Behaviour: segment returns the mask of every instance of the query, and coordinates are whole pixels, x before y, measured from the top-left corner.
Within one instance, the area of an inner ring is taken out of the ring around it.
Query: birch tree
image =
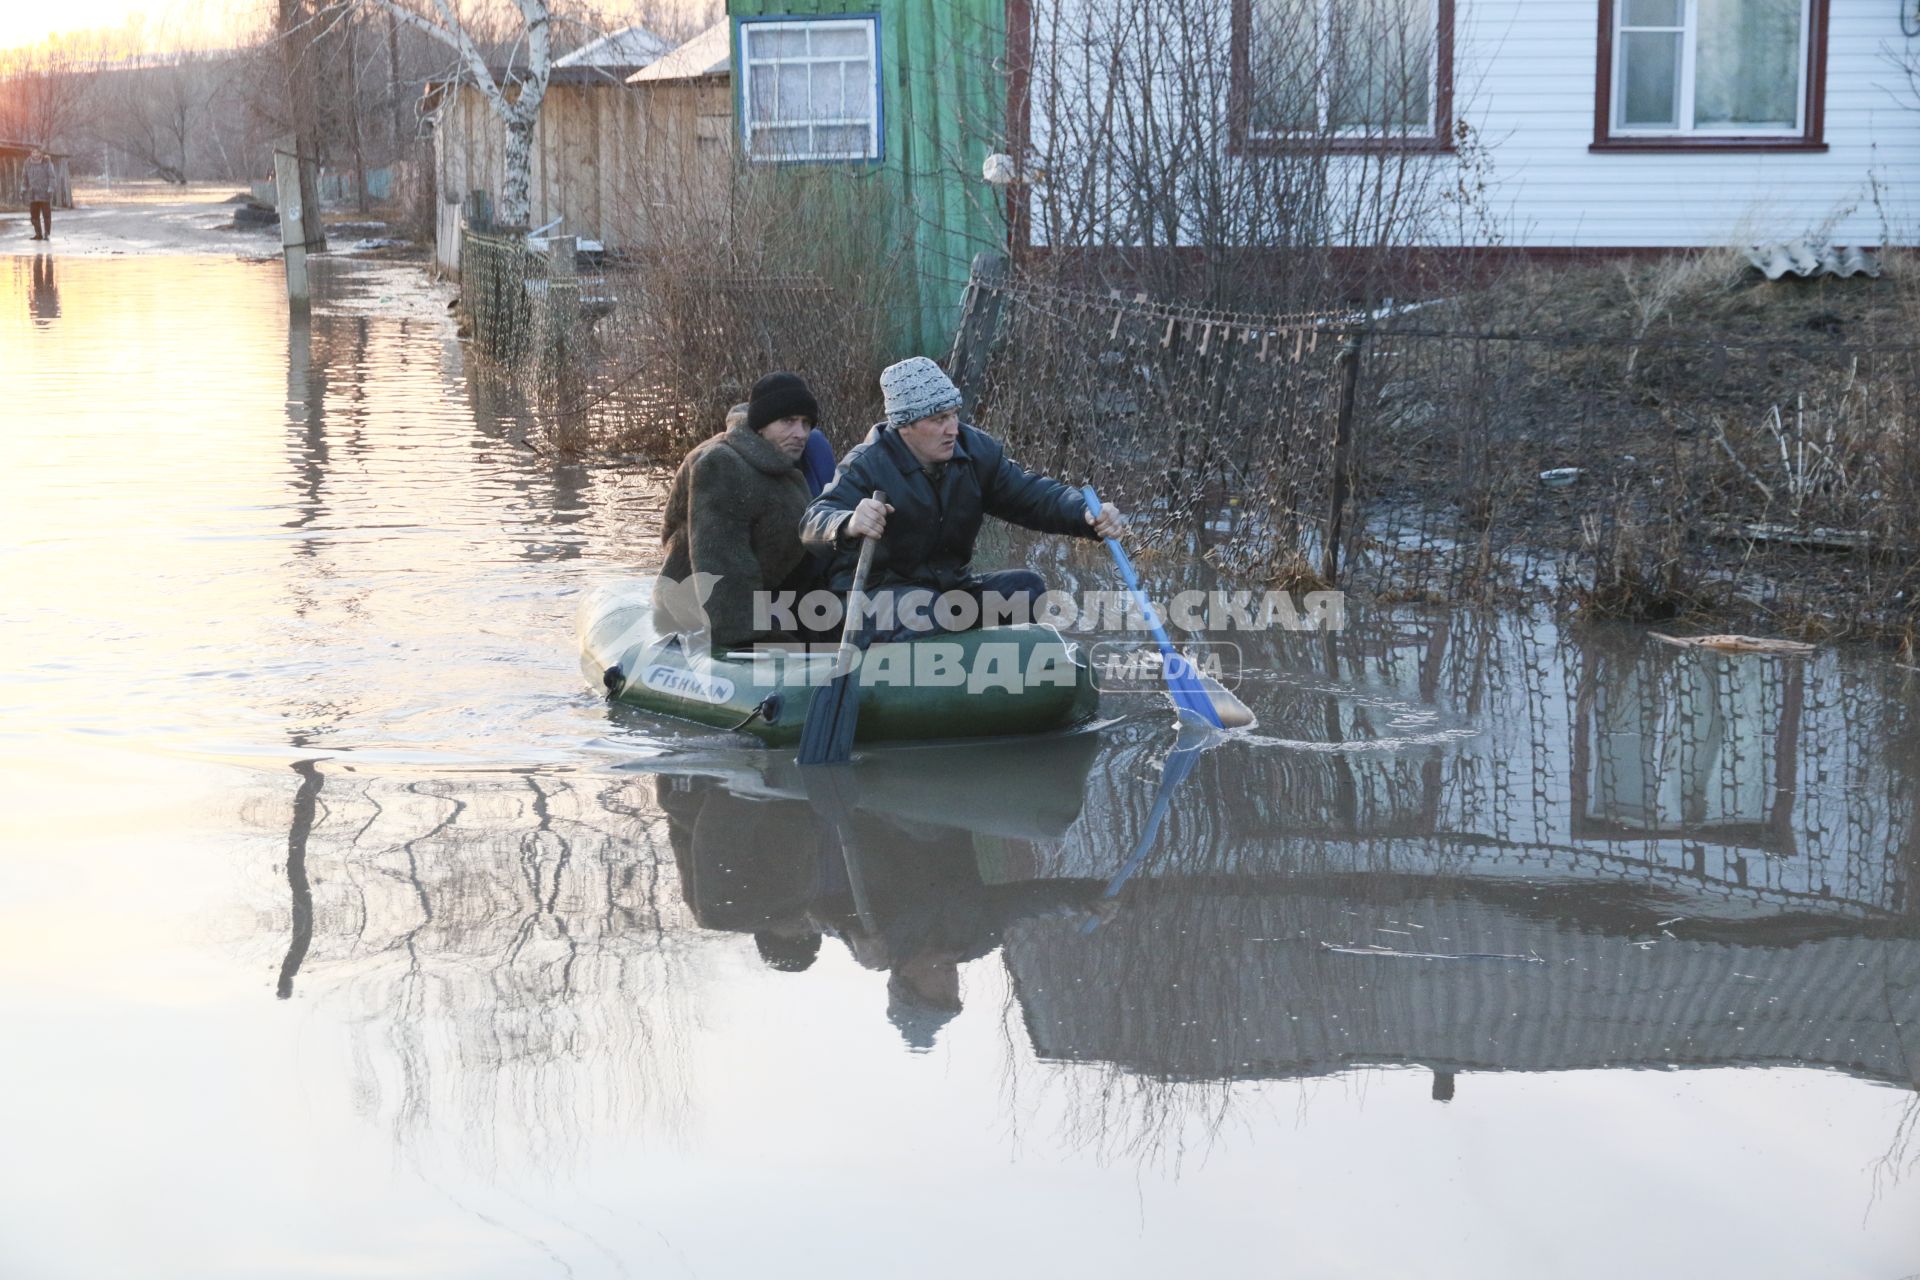
[[[423,33],[447,48],[455,59],[461,80],[471,82],[485,99],[504,130],[504,159],[502,189],[498,194],[499,220],[510,225],[528,225],[531,213],[531,161],[533,141],[552,70],[554,9],[553,0],[510,0],[501,7],[507,23],[506,39],[498,42],[510,51],[504,66],[489,66],[483,45],[494,43],[452,0],[351,0],[344,6],[369,8]],[[524,65],[518,60],[524,49]]]

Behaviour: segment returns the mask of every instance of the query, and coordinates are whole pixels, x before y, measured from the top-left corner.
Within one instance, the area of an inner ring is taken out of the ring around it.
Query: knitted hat
[[[890,976],[887,991],[889,997],[887,1015],[889,1021],[901,1035],[910,1050],[919,1053],[928,1052],[934,1047],[938,1032],[960,1012],[959,1007],[943,1002],[930,1000],[919,994],[903,976],[896,972]]]
[[[963,407],[962,393],[934,361],[926,357],[913,357],[890,366],[883,370],[879,378],[889,425],[901,427],[920,419]]]
[[[772,423],[791,416],[803,416],[816,423],[820,416],[817,402],[803,379],[789,372],[774,372],[763,377],[753,386],[748,405],[747,422],[751,430],[759,431]]]

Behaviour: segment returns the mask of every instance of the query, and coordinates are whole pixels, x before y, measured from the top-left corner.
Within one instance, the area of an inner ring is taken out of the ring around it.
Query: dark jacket
[[[1094,537],[1081,495],[1056,480],[1028,473],[1007,457],[999,441],[963,422],[952,459],[945,465],[937,488],[895,430],[883,423],[873,428],[864,442],[847,453],[831,485],[808,507],[800,536],[809,549],[833,550],[830,587],[841,592],[850,589],[861,540],[841,536],[854,506],[880,489],[894,507],[874,559],[868,588],[919,584],[943,591],[970,583],[974,545],[986,514],[1036,531]]]
[[[29,202],[46,203],[52,202],[55,184],[55,172],[50,160],[30,160],[25,167],[24,177]]]
[[[809,560],[799,538],[799,526],[809,498],[807,482],[795,462],[741,421],[690,451],[676,475],[669,492],[662,532],[667,554],[659,576],[681,583],[696,572],[720,576],[705,606],[713,650],[736,649],[757,639],[753,624],[753,595],[757,590],[780,590]],[[680,617],[660,605],[655,620],[659,631],[690,631],[700,627],[699,617]]]

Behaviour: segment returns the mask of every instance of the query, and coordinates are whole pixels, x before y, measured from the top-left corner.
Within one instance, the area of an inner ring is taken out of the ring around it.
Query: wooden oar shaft
[[[858,725],[860,694],[859,680],[853,669],[861,649],[861,619],[865,609],[866,586],[878,539],[868,537],[860,553],[848,595],[848,608],[832,676],[825,685],[814,690],[802,730],[798,762],[803,765],[843,763],[850,759]],[[875,490],[874,499],[884,507],[885,493]]]
[[[836,655],[833,674],[836,678],[849,672],[860,648],[858,641],[859,622],[867,609],[865,591],[879,538],[865,537],[849,590],[841,640]],[[884,491],[875,490],[871,498],[884,507],[886,501]]]

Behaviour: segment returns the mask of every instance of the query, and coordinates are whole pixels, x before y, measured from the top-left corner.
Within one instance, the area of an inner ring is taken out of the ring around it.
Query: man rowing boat
[[[807,548],[832,553],[828,585],[842,593],[850,588],[862,538],[879,540],[866,592],[877,620],[875,639],[897,639],[938,630],[959,631],[977,626],[1029,621],[1046,584],[1038,573],[1020,568],[975,575],[971,567],[975,541],[988,514],[1035,531],[1093,538],[1118,536],[1121,514],[1109,504],[1095,518],[1078,492],[1054,479],[1029,473],[1009,458],[999,441],[961,420],[962,394],[932,359],[917,357],[889,366],[880,377],[887,416],[844,459],[832,483],[807,507],[800,538]],[[870,497],[877,489],[887,496],[884,504]]]

